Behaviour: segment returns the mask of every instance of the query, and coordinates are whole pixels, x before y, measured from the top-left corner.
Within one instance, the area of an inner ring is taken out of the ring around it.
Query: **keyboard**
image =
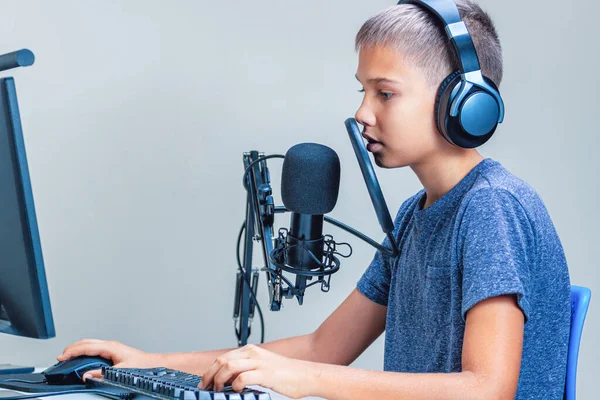
[[[89,388],[99,389],[113,393],[117,395],[125,392],[131,394],[131,399],[185,400],[270,400],[269,394],[261,391],[246,388],[241,392],[236,392],[229,386],[224,388],[223,392],[216,392],[209,390],[202,390],[197,387],[201,380],[200,376],[162,367],[145,369],[102,367],[103,378],[87,378],[86,383]]]

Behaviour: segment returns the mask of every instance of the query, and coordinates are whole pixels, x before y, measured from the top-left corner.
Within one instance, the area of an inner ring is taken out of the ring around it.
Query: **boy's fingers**
[[[84,343],[78,342],[66,348],[63,352],[57,359],[61,361],[82,355],[88,355],[92,356],[97,354],[88,354],[87,348],[90,346]]]
[[[215,391],[222,391],[225,386],[229,383],[230,384],[240,373],[245,372],[250,370],[254,370],[259,366],[259,361],[251,359],[239,359],[229,363],[227,366],[222,368],[216,373],[212,379],[212,383]]]
[[[202,380],[199,387],[202,389],[205,389],[210,386],[213,382],[214,377],[220,369],[224,366],[229,362],[234,360],[245,359],[249,357],[245,352],[240,349],[235,349],[216,358],[212,365],[208,368],[202,376]]]
[[[73,349],[90,344],[96,344],[104,342],[104,341],[96,339],[85,339],[81,340],[71,344],[64,349],[62,353],[57,358],[57,360],[62,361],[66,359],[71,357],[64,357],[66,353],[70,354]]]
[[[83,381],[85,382],[87,378],[91,377],[96,378],[100,378],[102,377],[102,373],[101,370],[93,370],[86,372],[83,376]]]
[[[110,359],[115,362],[112,358],[114,354],[113,350],[106,342],[101,342],[97,343],[82,344],[75,346],[65,352],[56,359],[59,361],[63,361],[74,357],[83,356],[99,356],[105,358]]]

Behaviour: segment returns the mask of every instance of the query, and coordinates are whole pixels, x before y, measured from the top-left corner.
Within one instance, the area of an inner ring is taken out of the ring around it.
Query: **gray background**
[[[46,342],[7,336],[0,337],[1,362],[49,365],[67,344],[85,337],[113,339],[153,352],[203,350],[236,346],[231,315],[235,271],[234,241],[244,216],[245,196],[241,183],[243,151],[284,152],[296,142],[317,141],[336,149],[343,165],[339,203],[331,215],[380,240],[382,235],[343,125],[344,119],[353,115],[362,100],[354,76],[358,60],[353,50],[353,37],[365,19],[394,1],[229,1],[2,1],[0,53],[28,47],[37,55],[35,66],[9,73],[16,77],[30,169],[57,333],[57,337]],[[600,10],[596,2],[523,1],[486,1],[481,1],[495,21],[504,47],[505,75],[502,90],[507,107],[506,121],[481,153],[498,160],[540,192],[564,244],[573,283],[587,286],[600,295],[597,261],[600,257],[598,238],[598,136],[595,119],[598,108],[598,36],[591,24]],[[313,331],[352,290],[374,253],[370,247],[334,228],[327,229],[338,239],[352,242],[355,254],[333,278],[331,292],[309,291],[302,308],[289,299],[280,313],[267,312],[266,282],[261,275],[260,297],[265,311],[267,341]],[[590,309],[583,338],[579,368],[579,398],[595,398],[600,350],[593,342],[600,332],[600,308],[594,300]],[[402,201],[422,187],[410,169],[377,171],[392,215]],[[382,369],[383,336],[354,365],[361,368]],[[280,160],[269,163],[278,205]],[[259,323],[255,319],[252,341],[258,341]],[[277,225],[287,226],[287,217],[278,217]]]

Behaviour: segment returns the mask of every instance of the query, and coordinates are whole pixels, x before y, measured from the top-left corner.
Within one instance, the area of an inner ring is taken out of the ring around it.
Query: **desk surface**
[[[97,400],[100,398],[105,399],[107,398],[94,394],[90,394],[82,393],[80,394],[73,394],[61,396],[56,396],[50,397],[47,399],[66,400]],[[269,394],[272,400],[291,400],[290,398],[265,388],[258,386],[251,386],[251,387],[265,392]],[[14,392],[7,389],[0,388],[0,398],[6,397],[8,395],[1,392]],[[306,397],[301,400],[323,400],[323,399],[316,397]],[[43,371],[46,368],[36,368],[34,372],[38,373]],[[41,399],[44,396],[40,396]]]
[[[97,394],[90,394],[82,393],[80,394],[75,394],[60,396],[56,396],[50,397],[47,399],[66,400],[89,400],[108,399]],[[289,400],[290,398],[264,388],[258,387],[253,387],[266,392],[270,394],[272,400]],[[0,398],[19,394],[19,392],[15,392],[11,390],[0,388]],[[321,400],[320,398],[314,397],[307,397],[302,400]],[[3,394],[8,391],[10,393]],[[44,398],[41,394],[40,398]]]

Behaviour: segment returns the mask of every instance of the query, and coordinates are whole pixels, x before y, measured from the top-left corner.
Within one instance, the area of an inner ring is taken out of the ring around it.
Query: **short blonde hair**
[[[433,16],[421,6],[410,4],[401,4],[387,8],[368,19],[363,25],[356,36],[355,47],[358,52],[362,47],[377,46],[389,46],[402,52],[408,62],[424,71],[429,83],[433,86],[439,85],[446,76],[459,69],[460,63],[452,44],[446,35],[443,24],[438,18]],[[483,74],[499,86],[503,76],[502,54],[500,42],[494,25],[489,15],[471,0],[456,0],[455,2],[462,19],[467,27],[475,47]]]

